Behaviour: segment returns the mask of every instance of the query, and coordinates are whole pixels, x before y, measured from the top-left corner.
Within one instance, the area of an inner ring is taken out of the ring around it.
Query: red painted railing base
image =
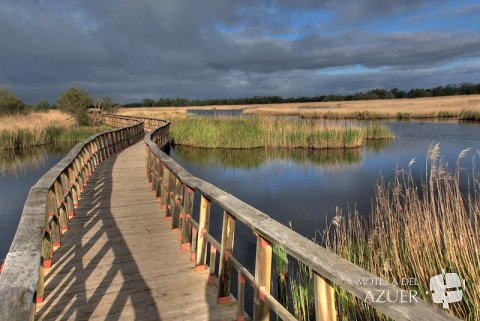
[[[223,305],[227,305],[231,303],[232,303],[231,296],[226,296],[224,297],[220,297],[217,299],[217,303]]]
[[[52,264],[52,260],[50,259],[46,259],[48,260],[44,260],[42,263],[43,267],[46,268],[51,268]]]
[[[180,247],[180,248],[182,252],[189,251],[191,248],[190,243],[183,243],[185,244],[181,244]]]
[[[236,316],[236,321],[245,321],[245,316]]]
[[[207,280],[208,285],[213,286],[215,286],[215,279],[216,279],[214,275],[209,275],[208,282]]]
[[[42,297],[36,297],[35,303],[36,302],[38,304],[42,303],[44,300],[44,298]]]
[[[206,266],[204,265],[197,265],[196,267],[195,265],[195,269],[194,267],[195,272],[200,271],[204,271],[206,270]]]
[[[0,266],[0,273],[1,273],[3,269],[5,264],[5,260],[3,260],[1,265]]]

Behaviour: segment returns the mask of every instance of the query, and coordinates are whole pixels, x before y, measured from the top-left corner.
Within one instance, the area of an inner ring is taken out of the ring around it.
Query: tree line
[[[285,103],[314,102],[341,101],[367,100],[382,99],[393,99],[414,98],[465,95],[480,94],[480,84],[463,83],[461,84],[452,84],[425,89],[421,88],[416,88],[406,91],[395,88],[389,90],[385,89],[377,89],[345,95],[322,95],[312,96],[290,97],[284,98],[280,96],[262,96],[239,98],[209,99],[201,100],[191,100],[184,98],[161,98],[157,100],[146,98],[139,102],[124,104],[123,107],[165,107],[172,106],[177,107],[196,106],[219,105],[239,105],[262,104]]]
[[[77,88],[70,88],[60,94],[55,103],[51,105],[47,100],[42,99],[32,106],[25,103],[12,92],[4,88],[0,88],[0,117],[5,116],[23,114],[34,111],[39,112],[45,112],[51,109],[60,109],[73,116],[79,125],[90,125],[90,117],[88,117],[88,108],[97,108],[108,113],[115,113],[121,105],[113,101],[110,97],[106,96],[100,97],[94,100],[90,96],[88,92]]]
[[[406,91],[395,88],[389,90],[385,89],[374,89],[364,92],[346,95],[327,95],[294,97],[284,98],[280,96],[262,96],[239,98],[209,99],[203,100],[191,100],[184,98],[161,98],[157,100],[146,98],[139,102],[126,104],[122,107],[162,107],[173,106],[177,107],[190,106],[223,105],[238,105],[284,103],[311,102],[336,101],[415,98],[480,94],[480,84],[463,83],[458,85],[452,84],[425,89],[416,88]],[[77,88],[71,88],[61,93],[54,104],[50,104],[47,100],[42,99],[33,105],[26,104],[12,92],[4,88],[0,88],[0,116],[26,113],[32,111],[44,111],[57,108],[65,111],[73,116],[81,126],[89,123],[87,115],[88,108],[97,108],[105,112],[115,113],[121,105],[107,96],[100,97],[94,100],[90,96],[88,92]]]

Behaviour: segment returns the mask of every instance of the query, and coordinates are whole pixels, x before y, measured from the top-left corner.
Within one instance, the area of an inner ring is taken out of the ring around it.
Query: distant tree
[[[50,105],[48,101],[43,99],[42,99],[38,101],[34,107],[33,107],[35,111],[42,112],[44,112],[50,109]]]
[[[77,88],[71,88],[61,94],[57,100],[57,107],[62,110],[68,113],[74,117],[79,125],[90,125],[90,119],[88,116],[87,108],[92,105],[93,102],[92,99],[87,92]]]
[[[113,101],[111,97],[105,96],[96,99],[94,104],[96,108],[100,109],[102,112],[107,113],[111,113],[113,114],[117,112],[120,106],[120,104]]]
[[[147,107],[151,107],[155,106],[155,102],[156,103],[153,99],[147,98],[143,99],[142,102],[143,106]]]
[[[0,88],[0,116],[3,115],[12,115],[20,113],[24,111],[25,111],[25,107],[26,107],[22,100],[18,98],[15,94],[4,88]]]

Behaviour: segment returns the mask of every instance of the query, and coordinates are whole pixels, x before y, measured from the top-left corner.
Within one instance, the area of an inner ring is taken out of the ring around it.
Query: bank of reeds
[[[207,148],[234,148],[238,149],[255,148],[281,148],[340,149],[353,148],[363,146],[368,139],[386,139],[394,136],[385,125],[371,124],[366,126],[342,125],[327,122],[309,121],[291,121],[283,119],[277,119],[258,117],[221,117],[217,118],[211,117],[190,117],[176,119],[172,123],[170,133],[174,144]]]
[[[379,181],[376,191],[376,196],[372,203],[372,213],[368,219],[364,219],[354,209],[344,216],[340,210],[325,234],[324,240],[327,247],[337,254],[365,269],[392,282],[401,283],[402,278],[416,278],[417,285],[402,288],[417,291],[420,297],[428,302],[432,301],[428,292],[430,278],[445,271],[456,273],[466,280],[462,302],[450,304],[449,312],[463,320],[480,320],[480,286],[477,282],[480,278],[480,195],[479,174],[474,167],[473,180],[468,183],[462,181],[460,162],[468,152],[462,152],[454,170],[450,170],[439,158],[439,148],[438,144],[431,147],[428,152],[427,175],[421,184],[416,182],[410,169],[398,171],[394,181],[388,183]],[[354,298],[341,289],[337,289],[337,303],[342,320],[370,320],[383,318],[361,301]]]
[[[76,126],[72,118],[65,114],[58,111],[50,111],[45,113],[38,113],[36,112],[23,115],[8,116],[0,118],[0,150],[21,149],[36,146],[56,144],[69,144],[79,142],[100,131],[107,130],[108,126]]]

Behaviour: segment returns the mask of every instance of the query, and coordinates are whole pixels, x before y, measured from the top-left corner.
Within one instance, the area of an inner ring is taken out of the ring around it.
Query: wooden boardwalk
[[[141,142],[102,162],[89,181],[68,231],[64,234],[61,247],[55,252],[53,269],[46,270],[46,296],[44,302],[37,305],[36,320],[234,320],[236,312],[236,304],[225,306],[216,304],[217,288],[207,285],[208,272],[195,272],[188,253],[181,253],[177,235],[171,232],[171,224],[166,221],[158,201],[148,186],[145,171],[145,144]]]

